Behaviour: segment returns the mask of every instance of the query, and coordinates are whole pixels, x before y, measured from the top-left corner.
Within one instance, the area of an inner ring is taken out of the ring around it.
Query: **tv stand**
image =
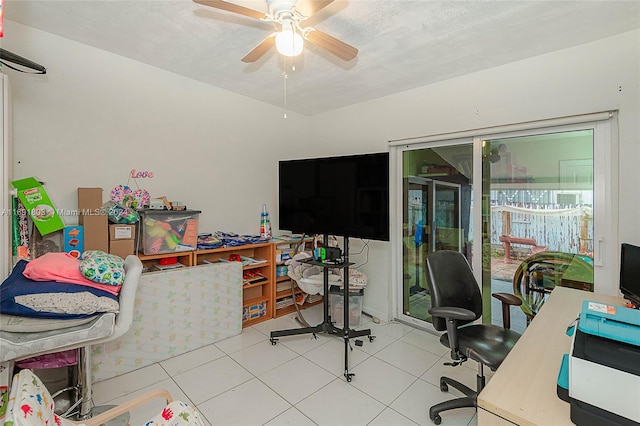
[[[341,335],[344,341],[344,375],[348,383],[351,382],[352,378],[355,374],[349,372],[349,354],[352,349],[350,345],[350,340],[358,337],[367,336],[371,343],[375,338],[371,333],[371,329],[357,330],[349,329],[349,266],[353,264],[349,262],[349,248],[348,243],[349,238],[344,236],[344,259],[341,263],[333,264],[322,262],[313,261],[312,264],[323,267],[323,286],[324,290],[323,311],[323,322],[315,326],[274,331],[270,332],[270,341],[272,345],[276,344],[280,337],[305,334],[312,334],[315,339],[318,333],[326,333],[330,335]],[[328,268],[342,268],[344,277],[343,289],[344,305],[343,314],[344,312],[343,328],[336,327],[332,321],[329,311],[329,272]],[[324,235],[323,240],[324,245],[328,246],[328,235]],[[361,346],[362,342],[356,339],[356,346]]]

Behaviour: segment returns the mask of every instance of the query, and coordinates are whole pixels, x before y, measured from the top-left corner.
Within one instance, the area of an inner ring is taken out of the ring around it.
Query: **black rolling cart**
[[[349,262],[348,256],[349,250],[349,238],[344,236],[344,257],[341,263],[332,263],[317,261],[310,259],[312,264],[324,267],[323,276],[324,299],[323,302],[323,322],[315,326],[274,331],[270,332],[270,341],[272,345],[276,344],[280,337],[305,334],[313,334],[313,338],[317,338],[317,333],[326,333],[332,335],[341,335],[344,341],[344,376],[349,383],[355,374],[349,372],[349,355],[351,348],[350,339],[367,336],[371,343],[375,338],[371,333],[371,329],[357,330],[349,329],[349,266],[353,264]],[[342,268],[344,272],[344,285],[343,290],[344,304],[343,315],[344,313],[343,328],[336,327],[331,319],[329,311],[329,272],[328,268]],[[328,246],[328,235],[324,235],[323,240],[325,247]],[[362,346],[362,341],[357,339],[355,342],[356,346]]]

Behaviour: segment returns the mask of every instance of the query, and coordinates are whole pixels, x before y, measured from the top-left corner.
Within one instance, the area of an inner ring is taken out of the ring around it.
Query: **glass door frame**
[[[400,141],[391,141],[391,184],[396,193],[392,200],[392,272],[396,288],[391,290],[391,310],[393,318],[423,329],[434,330],[430,323],[405,315],[403,311],[402,248],[402,179],[403,169],[402,158],[405,151],[472,143],[473,147],[473,224],[472,267],[476,278],[483,288],[491,283],[483,283],[482,244],[476,243],[482,240],[482,143],[486,140],[591,129],[593,133],[594,203],[594,292],[612,295],[618,295],[619,255],[618,210],[618,139],[617,112],[613,111],[566,117],[455,133],[430,136]]]
[[[403,227],[403,153],[407,151],[468,144],[472,144],[474,139],[468,138],[440,140],[434,142],[427,142],[400,146],[396,149],[392,149],[390,157],[391,165],[391,171],[390,184],[396,196],[391,209],[392,253],[392,263],[391,267],[393,276],[400,280],[395,282],[399,283],[392,291],[392,305],[391,310],[393,318],[421,329],[436,331],[430,323],[410,316],[404,313],[404,292],[402,251]],[[435,185],[452,186],[460,186],[450,183],[441,181],[436,178],[426,178],[432,186],[430,193],[435,193]],[[429,244],[435,244],[433,240],[433,228],[432,230]],[[461,202],[459,197],[458,202],[458,212],[461,207]],[[434,205],[435,199],[427,201]],[[476,151],[474,146],[473,154],[475,158]],[[476,277],[480,283],[480,274]]]

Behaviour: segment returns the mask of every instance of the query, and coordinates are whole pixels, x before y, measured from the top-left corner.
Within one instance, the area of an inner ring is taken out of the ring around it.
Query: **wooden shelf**
[[[276,300],[282,299],[286,297],[291,297],[291,290],[289,289],[285,290],[284,290],[277,292],[276,293],[276,297],[275,295]],[[298,288],[295,289],[295,295],[303,293],[301,292],[303,291]]]
[[[155,255],[145,255],[139,252],[138,256],[145,267],[152,268],[155,263],[164,258],[177,257],[178,262],[186,266],[194,266],[209,263],[216,263],[222,261],[228,261],[230,254],[236,254],[246,257],[265,260],[267,262],[245,265],[242,271],[257,271],[266,278],[262,281],[243,285],[243,312],[246,314],[249,307],[254,307],[264,303],[264,315],[257,317],[251,317],[256,315],[256,308],[249,312],[249,317],[243,323],[243,327],[250,326],[266,320],[284,315],[295,311],[295,306],[291,305],[280,309],[276,309],[276,301],[292,296],[290,288],[280,291],[276,291],[276,284],[292,280],[287,275],[275,278],[275,269],[277,265],[283,265],[284,261],[276,263],[276,249],[294,247],[297,242],[286,242],[276,241],[267,243],[249,244],[240,246],[172,253],[166,253]],[[323,302],[321,299],[312,303],[306,302],[300,306],[300,310]],[[296,287],[293,295],[299,295],[303,291]],[[305,244],[310,244],[311,240],[307,240]]]
[[[286,315],[296,311],[295,307],[293,304],[282,308],[276,309],[276,317],[278,317]],[[323,302],[323,298],[318,300],[310,303],[306,302],[302,305],[298,307],[302,310],[315,305],[320,304]]]
[[[274,317],[279,317],[293,312],[296,310],[294,304],[277,309],[276,304],[278,301],[288,297],[292,297],[292,292],[290,286],[283,290],[277,291],[276,286],[279,283],[286,282],[292,280],[288,275],[285,275],[280,277],[276,277],[274,281],[273,293]],[[294,248],[298,241],[289,242],[279,241],[273,243],[275,249],[283,249]],[[302,305],[298,305],[301,310],[317,304],[322,303],[323,299],[320,299],[312,303],[306,302]],[[306,249],[310,251],[313,238],[305,239]],[[303,291],[295,285],[294,295],[302,294]],[[277,262],[276,266],[284,265],[286,262]]]
[[[287,281],[292,279],[287,275],[284,276],[278,277],[276,277],[276,282],[282,282]]]
[[[259,304],[263,302],[269,302],[271,297],[267,296],[262,296],[260,297],[259,297],[243,301],[243,307]]]
[[[146,255],[141,252],[140,251],[137,255],[143,265],[143,272],[150,272],[154,271],[154,266],[160,259],[164,259],[173,257],[177,257],[178,263],[182,264],[186,267],[193,266],[193,251],[184,251],[186,252],[181,252],[165,253],[153,255]]]

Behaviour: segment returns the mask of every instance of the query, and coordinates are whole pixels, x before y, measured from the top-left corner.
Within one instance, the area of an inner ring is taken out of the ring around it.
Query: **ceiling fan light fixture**
[[[281,55],[292,57],[300,55],[302,52],[304,43],[303,38],[295,29],[293,21],[289,20],[283,20],[282,27],[282,31],[277,34],[275,38],[276,49]]]

